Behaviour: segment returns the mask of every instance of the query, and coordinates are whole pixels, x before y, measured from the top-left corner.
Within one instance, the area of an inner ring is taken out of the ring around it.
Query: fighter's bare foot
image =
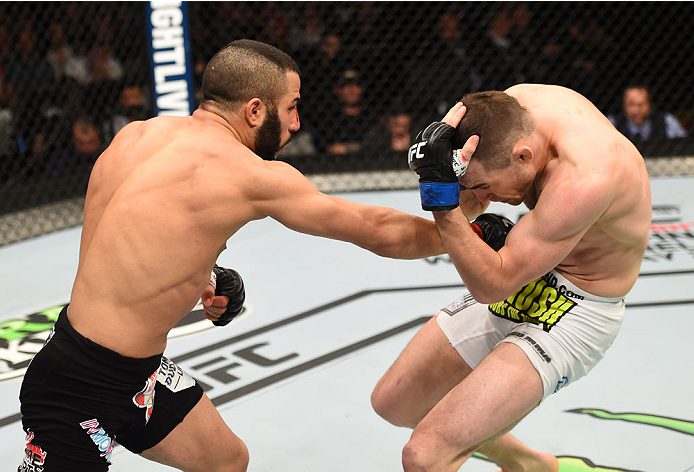
[[[524,458],[524,459],[522,464],[518,464],[512,468],[500,469],[496,472],[559,472],[559,462],[557,458],[551,454],[539,452],[531,458]]]

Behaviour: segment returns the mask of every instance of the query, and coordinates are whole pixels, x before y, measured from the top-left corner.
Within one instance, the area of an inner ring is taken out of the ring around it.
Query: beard
[[[265,120],[258,130],[255,139],[255,153],[264,160],[274,160],[276,155],[281,147],[280,143],[281,135],[281,125],[278,114],[275,110],[271,111],[268,108],[268,113]]]

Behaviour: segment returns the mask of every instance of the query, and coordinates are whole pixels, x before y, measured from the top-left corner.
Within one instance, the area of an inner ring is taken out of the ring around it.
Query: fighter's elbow
[[[512,294],[500,287],[492,287],[488,286],[484,287],[473,287],[468,285],[467,288],[471,296],[478,302],[484,304],[490,304],[500,302]]]
[[[395,258],[404,259],[408,258],[404,251],[402,246],[396,243],[392,240],[386,239],[375,241],[371,241],[368,249],[375,254],[382,257],[391,258]]]
[[[415,258],[410,253],[410,246],[407,241],[404,241],[398,237],[396,233],[382,230],[376,229],[370,235],[366,248],[377,255],[388,258],[407,259]]]

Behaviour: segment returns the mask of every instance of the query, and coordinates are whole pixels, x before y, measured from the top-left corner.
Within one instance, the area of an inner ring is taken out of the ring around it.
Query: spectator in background
[[[364,102],[364,91],[358,71],[354,69],[348,69],[343,71],[335,89],[335,95],[338,101],[337,108],[327,115],[322,117],[324,121],[320,125],[318,136],[320,148],[329,154],[340,155],[359,152],[362,146],[362,139],[370,128],[375,124],[376,120]]]
[[[297,156],[311,156],[316,155],[317,151],[315,144],[312,130],[302,124],[300,130],[292,135],[291,141],[285,146],[284,151],[281,155],[276,158],[282,161],[284,157]]]
[[[320,2],[302,2],[300,16],[300,21],[293,22],[291,27],[290,38],[292,45],[291,49],[299,53],[303,53],[307,51],[314,51],[318,49],[323,38],[325,27],[321,17],[321,12],[325,9],[325,5]]]
[[[85,115],[77,118],[72,122],[70,139],[65,148],[58,152],[46,162],[44,169],[44,173],[48,175],[61,174],[89,175],[93,164],[106,147],[103,139],[100,135],[93,119]]]
[[[102,140],[94,123],[89,118],[81,117],[75,120],[72,127],[72,142],[76,155],[83,161],[93,163],[104,148]]]
[[[123,75],[123,68],[120,62],[115,56],[109,43],[105,42],[101,42],[95,44],[88,53],[89,71],[89,83],[96,83],[108,81],[112,82],[120,79]]]
[[[648,87],[642,84],[635,84],[627,87],[624,92],[623,99],[623,112],[617,115],[612,115],[608,117],[614,126],[623,134],[633,142],[639,142],[660,139],[668,139],[686,137],[686,132],[676,117],[670,113],[652,110],[651,96]]]
[[[602,110],[606,104],[601,103],[601,96],[594,92],[602,88],[606,77],[615,62],[615,53],[614,40],[595,18],[589,18],[585,11],[568,2],[558,2],[553,9],[536,9],[537,24],[552,25],[547,34],[537,36],[538,40],[543,39],[536,62],[536,72],[532,74],[532,80],[541,83],[560,85],[570,88],[590,98]]]
[[[54,74],[57,80],[65,78],[72,79],[83,85],[89,82],[89,73],[86,58],[75,53],[73,49],[66,39],[64,24],[55,21],[49,28],[50,43],[47,58],[53,69]]]
[[[494,8],[490,15],[484,38],[480,42],[481,50],[494,59],[486,62],[483,67],[484,71],[483,90],[503,90],[515,84],[524,82],[524,77],[520,74],[518,64],[519,60],[518,51],[512,41],[512,20],[511,11],[504,7]]]
[[[122,64],[115,56],[111,45],[107,42],[96,42],[87,53],[87,59],[89,75],[88,83],[85,88],[83,101],[86,113],[95,116],[97,122],[103,122],[110,106],[118,100],[118,81],[123,78],[124,72]],[[94,104],[102,104],[100,106]]]
[[[9,156],[16,150],[16,146],[13,142],[13,128],[13,115],[10,106],[10,99],[9,92],[4,79],[5,71],[11,58],[10,37],[4,24],[0,24],[0,157]],[[0,165],[0,172],[5,171]],[[2,175],[0,175],[0,181],[2,181]]]
[[[366,134],[363,141],[363,153],[367,158],[376,157],[384,154],[401,153],[405,153],[412,143],[413,134],[412,119],[412,115],[410,111],[405,109],[400,103],[396,102],[390,107],[388,111],[376,126],[372,127]],[[406,164],[406,159],[401,160],[404,167]]]
[[[15,129],[20,141],[28,142],[32,140],[32,118],[40,114],[41,106],[51,91],[54,84],[54,76],[52,68],[46,59],[42,57],[37,47],[35,34],[33,25],[27,21],[21,28],[18,34],[17,43],[18,47],[14,58],[9,61],[3,72],[3,92],[14,116]]]
[[[444,115],[456,99],[461,97],[467,93],[479,91],[483,85],[483,78],[478,64],[463,43],[462,25],[458,16],[452,13],[445,13],[440,19],[436,32],[437,36],[432,43],[421,44],[421,49],[415,52],[405,71],[409,79],[405,87],[406,95],[411,102],[407,104],[411,109],[416,110],[423,121],[433,121]]]
[[[536,33],[539,26],[535,20],[534,14],[527,2],[519,2],[513,4],[511,12],[511,31],[509,39],[515,52],[517,70],[520,75],[520,82],[526,82],[541,83],[542,81],[538,73],[539,68],[538,63],[538,58],[541,54],[542,50],[542,37]]]
[[[311,123],[315,116],[315,121],[322,120],[334,110],[334,86],[339,80],[340,71],[345,68],[347,60],[343,51],[341,38],[336,32],[326,31],[322,37],[317,49],[305,49],[297,53],[297,62],[305,73],[302,77],[303,85],[305,90],[311,91],[301,98],[307,112],[303,120]]]
[[[293,53],[293,42],[290,41],[290,24],[293,22],[289,14],[279,4],[272,2],[268,2],[263,10],[264,22],[263,20],[264,28],[263,35],[266,42],[282,50]]]
[[[153,116],[153,112],[149,104],[142,86],[138,84],[126,81],[123,86],[117,103],[111,114],[103,124],[103,133],[105,140],[110,141],[124,126],[133,121],[145,120]]]

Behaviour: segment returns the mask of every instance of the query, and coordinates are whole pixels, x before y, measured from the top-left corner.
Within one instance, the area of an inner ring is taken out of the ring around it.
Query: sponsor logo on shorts
[[[547,282],[543,277],[533,282],[523,287],[514,294],[503,301],[489,305],[490,312],[499,317],[518,323],[529,323],[542,326],[547,333],[558,323],[560,319],[577,304],[568,298]]]
[[[100,456],[110,463],[111,456],[114,445],[112,439],[99,424],[98,419],[91,419],[80,423],[81,428],[86,430],[94,444],[97,446],[100,452]]]
[[[559,390],[569,384],[569,380],[567,376],[562,376],[562,377],[558,382],[553,393],[557,393]]]
[[[174,393],[187,389],[195,385],[196,381],[190,376],[179,366],[164,356],[162,356],[160,367],[158,371],[157,381],[165,386]]]
[[[441,311],[446,313],[451,316],[478,302],[468,293],[459,298],[442,309]]]
[[[158,369],[145,381],[145,387],[133,397],[133,403],[139,408],[145,408],[145,424],[147,424],[153,411],[155,390],[156,381],[158,373]]]
[[[550,272],[542,277],[551,287],[557,288],[558,293],[570,298],[575,298],[584,301],[585,297],[572,291],[564,285],[558,285],[558,278],[554,274]]]
[[[26,439],[25,455],[21,464],[18,469],[18,472],[42,472],[44,469],[44,465],[47,454],[42,448],[32,443],[34,437],[34,433],[28,429]]]
[[[551,363],[552,359],[535,339],[528,335],[524,333],[520,332],[512,332],[507,336],[513,336],[523,340],[529,344],[546,363]]]

